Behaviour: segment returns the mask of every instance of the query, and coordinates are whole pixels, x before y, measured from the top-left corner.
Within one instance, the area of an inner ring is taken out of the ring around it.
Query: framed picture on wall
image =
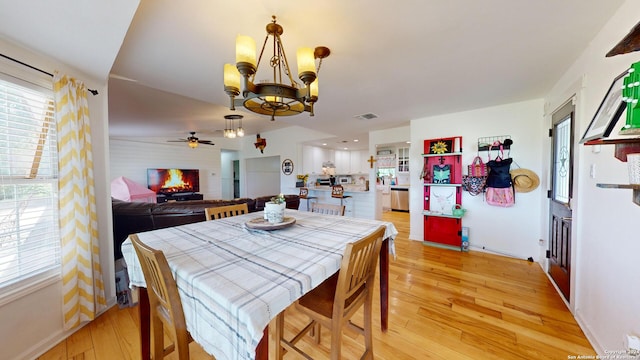
[[[456,186],[430,186],[429,207],[428,211],[438,214],[448,215],[452,215],[452,211],[453,207],[456,203]]]
[[[604,97],[580,142],[580,144],[590,140],[605,138],[609,136],[615,125],[625,109],[626,104],[622,99],[622,87],[627,70],[621,74],[615,77],[612,83]]]
[[[290,175],[293,173],[294,165],[292,160],[290,159],[284,159],[282,163],[282,172],[286,175]]]

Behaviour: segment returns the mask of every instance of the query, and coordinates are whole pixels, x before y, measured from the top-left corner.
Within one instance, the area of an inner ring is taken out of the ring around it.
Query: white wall
[[[113,261],[113,251],[111,225],[111,212],[109,175],[108,132],[107,120],[108,116],[108,93],[105,81],[100,81],[57,62],[0,39],[0,47],[4,54],[51,73],[57,70],[83,81],[88,88],[99,90],[99,95],[95,96],[89,95],[88,99],[90,112],[96,198],[100,252],[106,298],[109,304],[115,304],[115,277]],[[63,330],[61,295],[61,283],[59,279],[52,284],[48,284],[25,296],[0,306],[0,359],[27,359],[34,358],[42,352],[52,347],[69,334]]]
[[[278,166],[280,178],[280,193],[287,194],[298,194],[300,190],[295,187],[296,177],[297,174],[304,174],[302,166],[303,162],[302,142],[325,138],[331,136],[328,134],[295,126],[284,128],[286,129],[265,132],[260,134],[262,138],[266,139],[267,145],[262,154],[254,145],[256,138],[249,136],[242,139],[242,150],[240,154],[240,166],[241,178],[240,183],[241,195],[254,192],[247,188],[247,173],[251,170],[247,168],[246,158],[257,159],[274,156],[280,156],[280,162],[286,159],[293,160],[294,168],[293,174],[285,175],[281,170],[280,163]],[[264,121],[269,121],[266,117]],[[261,194],[264,195],[273,195],[271,194]]]
[[[280,183],[280,172],[281,156],[267,156],[269,157],[251,158],[246,159],[246,169],[247,197],[252,198],[275,195],[279,194],[281,186]]]
[[[471,163],[477,152],[478,137],[510,135],[513,141],[511,148],[510,155],[514,160],[513,168],[520,166],[541,174],[542,161],[540,148],[547,133],[543,124],[543,101],[539,99],[464,112],[413,120],[411,126],[410,172],[411,176],[410,203],[411,213],[410,238],[414,240],[423,240],[424,225],[422,212],[424,203],[422,181],[418,180],[423,165],[424,140],[443,137],[462,136],[463,167]],[[468,210],[462,220],[463,226],[470,228],[470,245],[473,250],[489,251],[525,259],[531,257],[538,262],[540,251],[539,247],[541,208],[547,184],[543,183],[535,190],[528,193],[516,193],[516,204],[508,209],[488,205],[481,196],[472,196],[463,191],[462,206]],[[487,161],[486,152],[482,152],[483,161]]]
[[[596,183],[628,183],[626,164],[613,158],[614,146],[602,146],[597,154],[591,146],[576,145],[577,155],[574,172],[574,198],[573,231],[574,261],[572,265],[572,287],[571,306],[578,321],[600,355],[604,355],[606,351],[622,350],[624,334],[640,335],[640,261],[640,239],[637,222],[640,217],[640,206],[631,203],[631,190],[601,189],[596,187]],[[614,77],[640,59],[638,52],[606,58],[605,54],[633,28],[638,21],[640,12],[636,1],[628,0],[610,20],[580,57],[558,82],[546,99],[548,114],[568,97],[584,79],[584,87],[578,91],[576,142],[583,134]],[[589,173],[591,165],[596,167],[596,178],[590,178]],[[614,130],[614,135],[625,122],[622,118]]]
[[[110,164],[111,176],[110,181],[122,175],[142,185],[147,187],[147,168],[173,168],[200,169],[200,193],[207,199],[220,199],[222,195],[221,176],[221,151],[217,141],[215,146],[201,145],[194,149],[189,148],[186,143],[167,143],[165,139],[138,139],[134,140],[116,139],[110,139],[110,153],[111,159]]]

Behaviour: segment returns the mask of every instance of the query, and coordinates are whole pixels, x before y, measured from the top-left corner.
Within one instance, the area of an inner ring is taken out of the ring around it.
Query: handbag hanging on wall
[[[470,195],[475,196],[480,194],[485,191],[488,170],[486,165],[479,156],[476,156],[473,161],[468,167],[468,175],[462,175],[462,186],[463,190],[468,191]]]
[[[510,173],[510,167],[513,160],[512,158],[503,159],[502,156],[504,155],[501,143],[500,146],[500,153],[496,159],[488,161],[487,166],[489,169],[486,185],[487,186],[485,198],[489,205],[504,207],[509,207],[515,205],[515,200],[513,184]]]
[[[478,176],[462,175],[462,186],[463,190],[469,192],[469,194],[475,196],[480,194],[485,191],[487,176]]]
[[[482,160],[480,156],[476,156],[470,165],[468,165],[468,175],[477,177],[480,176],[486,177],[488,175],[488,171],[487,166]]]

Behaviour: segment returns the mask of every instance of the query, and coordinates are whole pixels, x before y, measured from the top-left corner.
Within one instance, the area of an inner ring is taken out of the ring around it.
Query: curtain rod
[[[33,66],[11,57],[5,55],[0,53],[0,56],[4,58],[22,65],[42,73],[50,76],[53,77],[54,75],[46,71]],[[93,96],[98,95],[98,91],[93,89],[87,89]]]

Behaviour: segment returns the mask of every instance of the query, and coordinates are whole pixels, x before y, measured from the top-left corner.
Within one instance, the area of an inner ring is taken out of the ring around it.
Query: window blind
[[[52,90],[0,72],[0,289],[29,286],[29,280],[42,273],[60,270],[60,243],[58,227],[57,149]]]

